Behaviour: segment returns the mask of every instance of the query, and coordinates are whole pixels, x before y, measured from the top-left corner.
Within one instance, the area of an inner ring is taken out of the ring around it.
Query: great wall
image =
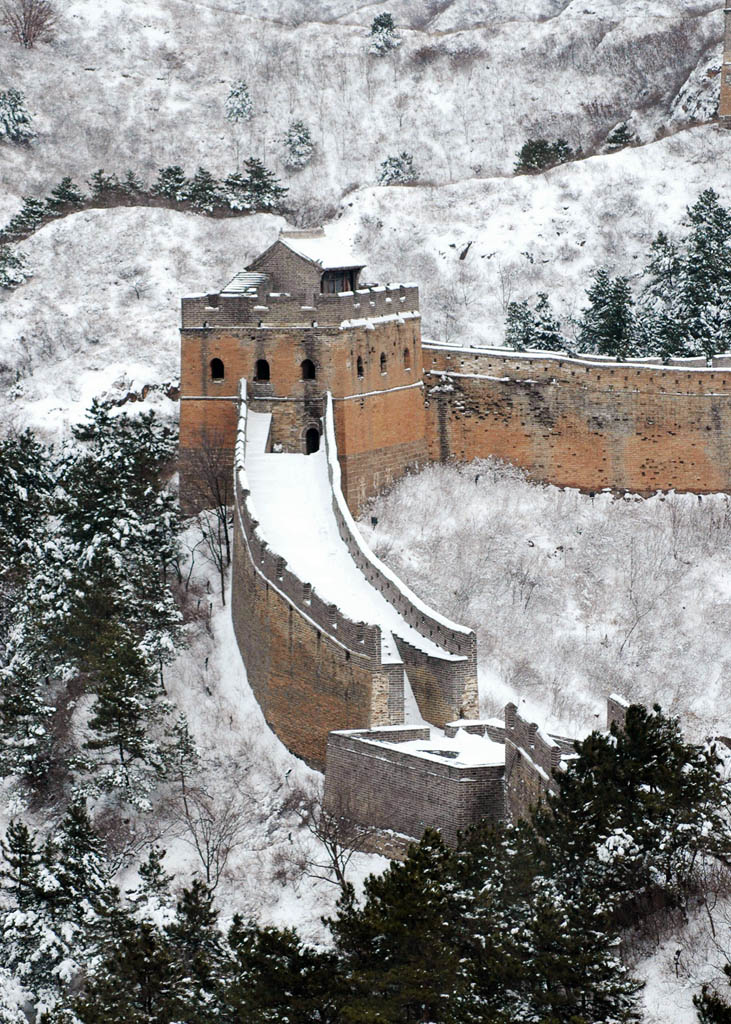
[[[353,519],[373,495],[431,460],[467,460],[494,455],[523,467],[533,479],[593,492],[606,488],[649,494],[658,490],[731,491],[731,356],[658,365],[647,361],[579,360],[555,353],[463,348],[421,342],[418,288],[414,285],[359,286],[365,260],[343,251],[320,230],[285,233],[220,292],[184,298],[182,303],[180,456],[182,504],[193,509],[199,454],[208,448],[223,453],[223,472],[234,476],[234,537],[231,605],[235,632],[249,682],[269,724],[291,751],[325,773],[325,806],[331,814],[414,838],[433,824],[453,843],[458,831],[479,820],[519,816],[552,784],[553,774],[572,754],[572,740],[546,734],[523,709],[508,704],[503,722],[478,720],[476,634],[426,606],[367,548]],[[624,712],[622,699],[611,697],[607,721],[618,721]]]

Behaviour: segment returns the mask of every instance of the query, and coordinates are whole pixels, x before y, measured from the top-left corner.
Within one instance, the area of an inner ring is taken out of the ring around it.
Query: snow
[[[317,264],[323,269],[354,268],[363,268],[366,264],[366,260],[348,250],[346,246],[326,234],[310,236],[304,234],[283,232],[278,239],[294,252]],[[352,295],[352,292],[341,292],[340,295]]]
[[[247,417],[246,472],[254,518],[259,522],[258,530],[271,549],[285,559],[290,570],[304,582],[310,583],[322,600],[337,605],[340,612],[353,621],[377,625],[432,656],[456,662],[460,657],[449,653],[413,628],[389,602],[366,579],[355,564],[340,534],[332,506],[332,496],[324,447],[312,455],[268,453],[264,451],[270,415],[249,411]]]
[[[505,745],[492,741],[487,737],[471,734],[460,728],[454,737],[447,737],[439,730],[434,730],[430,740],[411,740],[393,743],[388,741],[385,732],[383,740],[377,735],[380,730],[373,730],[364,741],[375,745],[379,745],[428,760],[457,767],[500,766],[505,764]],[[445,756],[445,752],[450,752],[452,756]]]

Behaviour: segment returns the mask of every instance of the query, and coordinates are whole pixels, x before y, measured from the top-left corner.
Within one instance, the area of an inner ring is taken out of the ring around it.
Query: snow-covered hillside
[[[4,146],[0,155],[0,215],[22,194],[44,193],[65,173],[83,182],[98,167],[119,172],[133,165],[149,181],[162,165],[182,164],[191,174],[200,163],[221,175],[253,152],[282,175],[281,135],[294,118],[308,123],[318,148],[311,166],[286,177],[299,218],[317,218],[350,187],[376,181],[379,163],[392,152],[411,151],[422,181],[438,183],[511,172],[517,148],[531,135],[565,136],[573,146],[592,151],[618,121],[630,118],[642,138],[651,138],[665,122],[678,91],[709,52],[720,52],[721,10],[714,0],[571,2],[544,0],[534,3],[402,0],[390,5],[403,45],[383,58],[369,55],[368,26],[384,5],[290,0],[204,2],[119,0],[103,6],[91,0],[66,2],[55,41],[25,51],[0,32],[0,88],[17,87],[25,93],[40,135],[29,148]],[[253,100],[253,120],[237,128],[225,118],[225,102],[232,82],[245,78]]]

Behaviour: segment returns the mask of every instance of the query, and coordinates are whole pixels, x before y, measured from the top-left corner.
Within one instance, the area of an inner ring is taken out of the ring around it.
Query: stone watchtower
[[[724,10],[724,17],[725,21],[723,55],[722,61],[719,115],[721,125],[731,129],[731,4],[727,3]]]
[[[239,380],[246,378],[251,410],[272,413],[272,447],[276,451],[309,453],[318,449],[325,395],[331,391],[345,497],[353,511],[403,473],[427,460],[418,289],[414,285],[359,286],[364,263],[318,230],[286,232],[221,291],[182,299],[180,449],[182,502],[190,511],[202,503],[195,495],[202,451],[217,451],[223,476],[230,476],[237,428]]]

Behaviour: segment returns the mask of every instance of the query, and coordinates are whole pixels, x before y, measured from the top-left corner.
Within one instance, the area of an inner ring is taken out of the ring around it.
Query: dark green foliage
[[[438,833],[428,832],[419,845],[413,847],[404,865],[393,863],[381,877],[371,876],[366,883],[364,904],[357,907],[350,892],[340,902],[338,915],[330,924],[342,960],[347,997],[342,1019],[363,1024],[379,1021],[458,1021],[462,998],[469,986],[468,972],[461,956],[458,941],[461,904],[451,896],[450,874],[451,856],[442,843]]]
[[[100,196],[106,193],[118,191],[120,188],[120,184],[119,180],[115,174],[107,175],[103,169],[99,169],[93,173],[88,182],[91,192],[94,197]]]
[[[139,195],[145,192],[145,186],[134,170],[128,169],[124,179],[120,183],[120,189],[130,195]]]
[[[624,730],[613,726],[610,735],[595,733],[575,746],[579,755],[558,778],[559,795],[548,799],[548,810],[538,812],[537,823],[550,864],[580,891],[590,890],[602,896],[608,913],[630,913],[630,921],[639,907],[650,908],[658,903],[683,906],[694,888],[703,857],[726,856],[731,838],[727,815],[731,795],[719,772],[720,762],[714,749],[685,743],[677,720],[665,717],[658,706],[651,712],[636,704],[628,709]]]
[[[20,238],[36,230],[44,221],[48,214],[46,203],[33,197],[23,197],[21,210],[9,222],[3,232],[4,236],[9,239]]]
[[[157,179],[151,189],[151,194],[178,201],[183,201],[189,199],[189,183],[182,168],[178,164],[160,169]]]
[[[578,154],[572,150],[567,141],[561,138],[551,142],[544,138],[529,139],[521,148],[517,156],[517,161],[514,168],[516,174],[535,173],[569,161],[575,158]]]
[[[635,332],[634,303],[627,278],[621,276],[612,279],[604,268],[594,272],[592,284],[587,291],[589,306],[585,309],[579,326],[578,347],[580,351],[602,354],[623,361],[635,353]]]
[[[517,350],[536,349],[555,350],[565,347],[565,342],[560,324],[552,310],[546,293],[539,293],[535,304],[532,309],[527,301],[511,302],[508,307],[506,322],[506,345]]]
[[[228,934],[229,960],[227,967],[225,991],[228,1011],[226,1018],[232,1024],[278,1024],[281,1020],[293,1024],[339,1024],[346,1019],[339,1014],[343,988],[337,974],[337,959],[334,954],[306,947],[292,929],[260,928],[253,924],[246,924],[236,915]]]
[[[28,143],[35,134],[31,126],[32,118],[26,108],[23,94],[17,89],[12,88],[0,92],[0,143],[4,140],[16,143]]]
[[[55,216],[61,214],[69,209],[83,205],[86,198],[70,177],[66,176],[61,181],[51,192],[46,199],[46,207],[49,213]]]
[[[199,167],[196,173],[188,184],[188,197],[195,206],[205,211],[210,212],[223,204],[217,180],[206,169]]]
[[[167,752],[175,747],[166,703],[161,698],[162,673],[179,639],[179,615],[166,584],[177,557],[178,512],[172,496],[164,489],[164,472],[176,449],[171,431],[158,425],[152,413],[137,417],[115,416],[95,402],[85,423],[73,429],[75,442],[54,463],[29,434],[0,445],[0,483],[4,474],[9,499],[0,511],[0,553],[13,568],[0,572],[0,594],[8,593],[3,603],[0,722],[4,742],[0,748],[1,770],[39,780],[51,775],[61,785],[58,760],[87,775],[90,790],[111,789],[143,807],[156,780],[167,771]],[[55,703],[65,704],[69,688],[92,695],[88,730],[80,751],[68,737],[53,734],[64,722],[53,717]]]
[[[378,183],[386,185],[395,184],[408,184],[414,182],[417,177],[412,155],[404,151],[400,154],[387,157],[380,165]]]
[[[693,997],[693,1002],[696,1009],[700,1024],[731,1024],[731,1005],[721,996],[704,985],[700,994]],[[724,971],[729,981],[731,981],[731,969],[727,964]]]
[[[630,145],[636,141],[635,137],[629,128],[626,122],[622,122],[609,132],[606,139],[606,146],[609,152],[613,152]]]
[[[9,245],[0,245],[0,288],[9,289],[16,287],[24,282],[30,275],[24,255],[14,250]]]
[[[288,189],[280,185],[274,174],[267,169],[260,161],[253,157],[245,161],[246,179],[246,185],[251,202],[251,208],[259,210],[275,210],[279,209]]]

